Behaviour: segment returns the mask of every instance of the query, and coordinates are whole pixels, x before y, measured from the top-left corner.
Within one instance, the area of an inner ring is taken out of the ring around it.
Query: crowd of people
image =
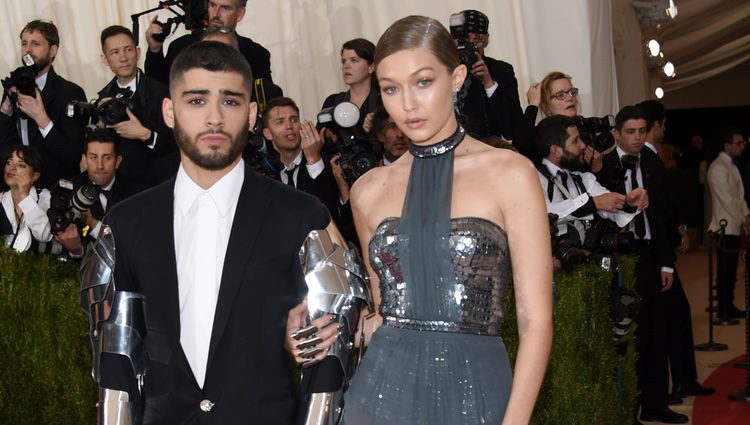
[[[285,320],[288,330],[306,325],[289,300],[300,292],[296,253],[306,232],[335,224],[343,239],[360,247],[370,278],[377,314],[363,325],[369,351],[346,396],[345,423],[500,423],[504,417],[528,422],[550,348],[552,271],[619,252],[637,255],[636,288],[641,301],[636,330],[640,415],[633,419],[685,424],[688,418],[669,409],[687,396],[714,393],[697,382],[690,310],[674,261],[688,247],[688,239],[659,154],[666,124],[664,106],[653,99],[621,108],[611,122],[594,124],[580,115],[577,90],[570,75],[554,70],[529,87],[525,112],[521,109],[513,66],[484,54],[490,39],[488,16],[470,9],[451,16],[450,32],[435,20],[416,16],[399,20],[384,33],[377,46],[362,37],[345,42],[340,50],[342,78],[349,90],[329,95],[322,103],[323,112],[351,102],[360,115],[354,126],[300,120],[300,107],[271,80],[270,52],[234,30],[247,11],[244,0],[209,0],[207,29],[175,39],[165,53],[156,22],[146,30],[145,72],[137,68],[141,52],[131,31],[116,24],[101,30],[102,60],[115,75],[90,106],[82,89],[53,71],[61,40],[53,22],[35,19],[20,30],[21,52],[34,60],[13,73],[33,70],[32,90],[18,78],[5,91],[0,109],[0,148],[5,159],[0,228],[7,247],[81,259],[87,248],[112,230],[117,246],[116,290],[138,292],[168,308],[149,317],[147,347],[156,380],[129,377],[134,365],[104,357],[98,382],[104,387],[128,392],[137,410],[155,422],[182,423],[197,414],[215,413],[226,421],[268,396],[273,400],[253,414],[266,423],[290,423],[295,401],[287,397],[291,380],[278,353],[284,344],[300,364],[322,359],[337,335],[329,317],[316,320],[316,351],[274,333]],[[727,129],[722,154],[706,171],[714,207],[711,232],[726,218],[725,255],[719,257],[719,317],[739,317],[732,298],[740,229],[750,230],[750,218],[740,176],[732,162],[745,148],[741,130]],[[502,293],[512,270],[522,339],[513,377],[501,342],[495,322],[502,316]],[[270,301],[267,306],[233,283],[281,277],[279,288],[256,290]],[[279,383],[265,394],[223,395],[217,384],[236,392],[248,386],[245,376]],[[494,266],[456,276],[460,255]],[[238,329],[238,323],[256,323],[262,338],[252,339],[253,329]],[[466,242],[485,245],[485,252],[464,252]],[[159,279],[174,281],[174,292],[158,286]],[[482,318],[467,319],[469,307],[482,310]],[[213,333],[226,331],[233,337],[221,343]],[[460,291],[434,287],[434,282],[448,282]],[[604,247],[602,234],[615,238],[614,246]],[[421,369],[417,358],[436,358]],[[230,368],[244,362],[242,355],[258,364]],[[231,309],[231,301],[246,307],[241,313]],[[259,355],[257,343],[265,343],[270,350]],[[270,179],[288,187],[263,186]],[[480,283],[472,272],[491,276]],[[462,235],[462,247],[455,245],[453,235]],[[456,369],[460,363],[472,364],[471,370]],[[149,272],[171,267],[177,272]],[[313,197],[293,197],[299,191]]]

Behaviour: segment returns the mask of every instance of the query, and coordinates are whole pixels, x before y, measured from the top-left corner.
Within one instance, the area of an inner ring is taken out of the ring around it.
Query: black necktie
[[[292,186],[290,187],[296,188],[293,177],[295,172],[299,166],[299,164],[297,164],[291,169],[285,169],[284,171],[287,177],[287,185]]]
[[[639,239],[643,239],[646,235],[645,215],[645,211],[641,211],[640,213],[635,216],[635,234]],[[639,189],[639,185],[637,179],[637,172],[638,162],[627,162],[624,164],[628,170],[630,170],[631,182],[631,190]]]
[[[567,183],[568,177],[567,173],[561,170],[560,169],[557,173],[557,174],[566,190],[568,190],[568,192],[570,192]]]

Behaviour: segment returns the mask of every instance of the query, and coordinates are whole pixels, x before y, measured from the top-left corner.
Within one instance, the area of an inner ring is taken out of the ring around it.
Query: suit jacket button
[[[204,412],[210,412],[214,405],[214,403],[209,400],[205,399],[200,402],[200,409]]]

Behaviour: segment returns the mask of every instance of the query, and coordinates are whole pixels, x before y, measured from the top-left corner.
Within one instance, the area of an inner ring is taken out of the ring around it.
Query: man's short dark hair
[[[59,46],[60,39],[57,27],[50,21],[46,20],[34,20],[26,24],[19,35],[19,38],[22,38],[24,32],[40,32],[49,44],[51,46],[55,45]]]
[[[281,96],[272,99],[267,103],[265,111],[263,114],[263,121],[264,127],[268,127],[271,117],[269,116],[272,109],[279,107],[291,107],[299,116],[299,108],[295,102],[290,98]]]
[[[202,41],[193,44],[182,50],[177,56],[171,66],[169,77],[170,77],[170,87],[182,79],[184,73],[193,69],[201,69],[213,72],[233,72],[241,74],[249,97],[252,88],[253,76],[251,68],[244,56],[238,51],[232,47],[223,43],[216,41]]]
[[[543,119],[536,127],[534,133],[534,137],[535,145],[539,153],[543,157],[548,157],[551,147],[556,145],[562,147],[569,136],[567,132],[568,128],[577,126],[575,120],[571,117],[560,115],[553,115]]]
[[[134,45],[137,45],[137,42],[131,30],[123,26],[117,25],[113,25],[106,28],[101,32],[100,39],[103,53],[104,52],[105,44],[106,40],[111,37],[116,35],[123,34],[130,38]]]
[[[722,129],[719,133],[719,139],[723,145],[732,143],[734,136],[738,134],[742,137],[743,133],[741,129],[737,127],[730,126]]]
[[[622,130],[624,123],[629,120],[638,119],[642,119],[647,121],[646,114],[638,107],[633,105],[629,105],[622,108],[618,113],[615,118],[615,127],[618,131]]]
[[[640,108],[644,115],[647,123],[647,131],[650,131],[655,123],[662,123],[665,118],[665,109],[663,104],[656,100],[651,99],[640,102],[636,106]]]
[[[88,146],[91,142],[104,143],[111,143],[114,147],[114,151],[116,155],[120,155],[120,151],[118,137],[115,131],[110,128],[97,128],[99,127],[87,131],[84,141],[84,153],[87,152]]]
[[[386,123],[390,116],[387,111],[383,106],[379,106],[373,113],[372,126],[370,133],[370,135],[376,139],[378,139],[378,135],[385,129]]]
[[[231,46],[239,51],[239,46],[237,37],[234,31],[226,27],[222,27],[218,28],[214,27],[209,27],[202,33],[200,37],[200,41],[209,40],[215,36],[222,37],[226,38]],[[213,41],[216,41],[214,37]]]

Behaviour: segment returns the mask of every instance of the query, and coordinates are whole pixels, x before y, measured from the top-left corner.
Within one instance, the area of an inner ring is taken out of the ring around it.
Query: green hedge
[[[555,273],[554,337],[550,359],[546,375],[532,419],[532,424],[630,424],[633,419],[632,411],[637,393],[637,380],[635,372],[635,352],[631,329],[628,339],[623,341],[625,356],[618,355],[612,340],[613,325],[609,315],[610,307],[610,288],[615,274],[589,264],[568,272],[559,271]],[[513,292],[510,287],[506,301],[507,313],[503,326],[503,337],[513,365],[515,360],[518,343],[515,312],[513,308]],[[618,259],[623,272],[625,288],[634,288],[634,258],[622,257]]]
[[[0,369],[0,423],[17,425],[32,424],[94,424],[95,417],[96,388],[90,374],[91,360],[87,318],[79,307],[79,288],[76,265],[59,261],[51,257],[32,254],[19,254],[0,247],[0,357],[4,365]],[[553,348],[549,365],[532,421],[536,424],[556,424],[589,423],[624,424],[632,422],[631,410],[636,396],[635,355],[632,339],[625,342],[626,355],[618,356],[612,343],[612,325],[609,315],[609,290],[614,274],[588,264],[570,273],[556,272]],[[513,365],[518,341],[512,291],[510,287],[507,299],[507,314],[503,326],[503,336]],[[634,285],[634,258],[619,258],[623,270],[625,286],[632,289]]]
[[[98,391],[91,376],[91,352],[88,334],[88,320],[79,306],[79,285],[77,279],[77,265],[60,261],[52,257],[28,253],[20,254],[3,247],[0,250],[0,360],[0,423],[17,425],[32,424],[93,424],[96,420],[95,404]]]

